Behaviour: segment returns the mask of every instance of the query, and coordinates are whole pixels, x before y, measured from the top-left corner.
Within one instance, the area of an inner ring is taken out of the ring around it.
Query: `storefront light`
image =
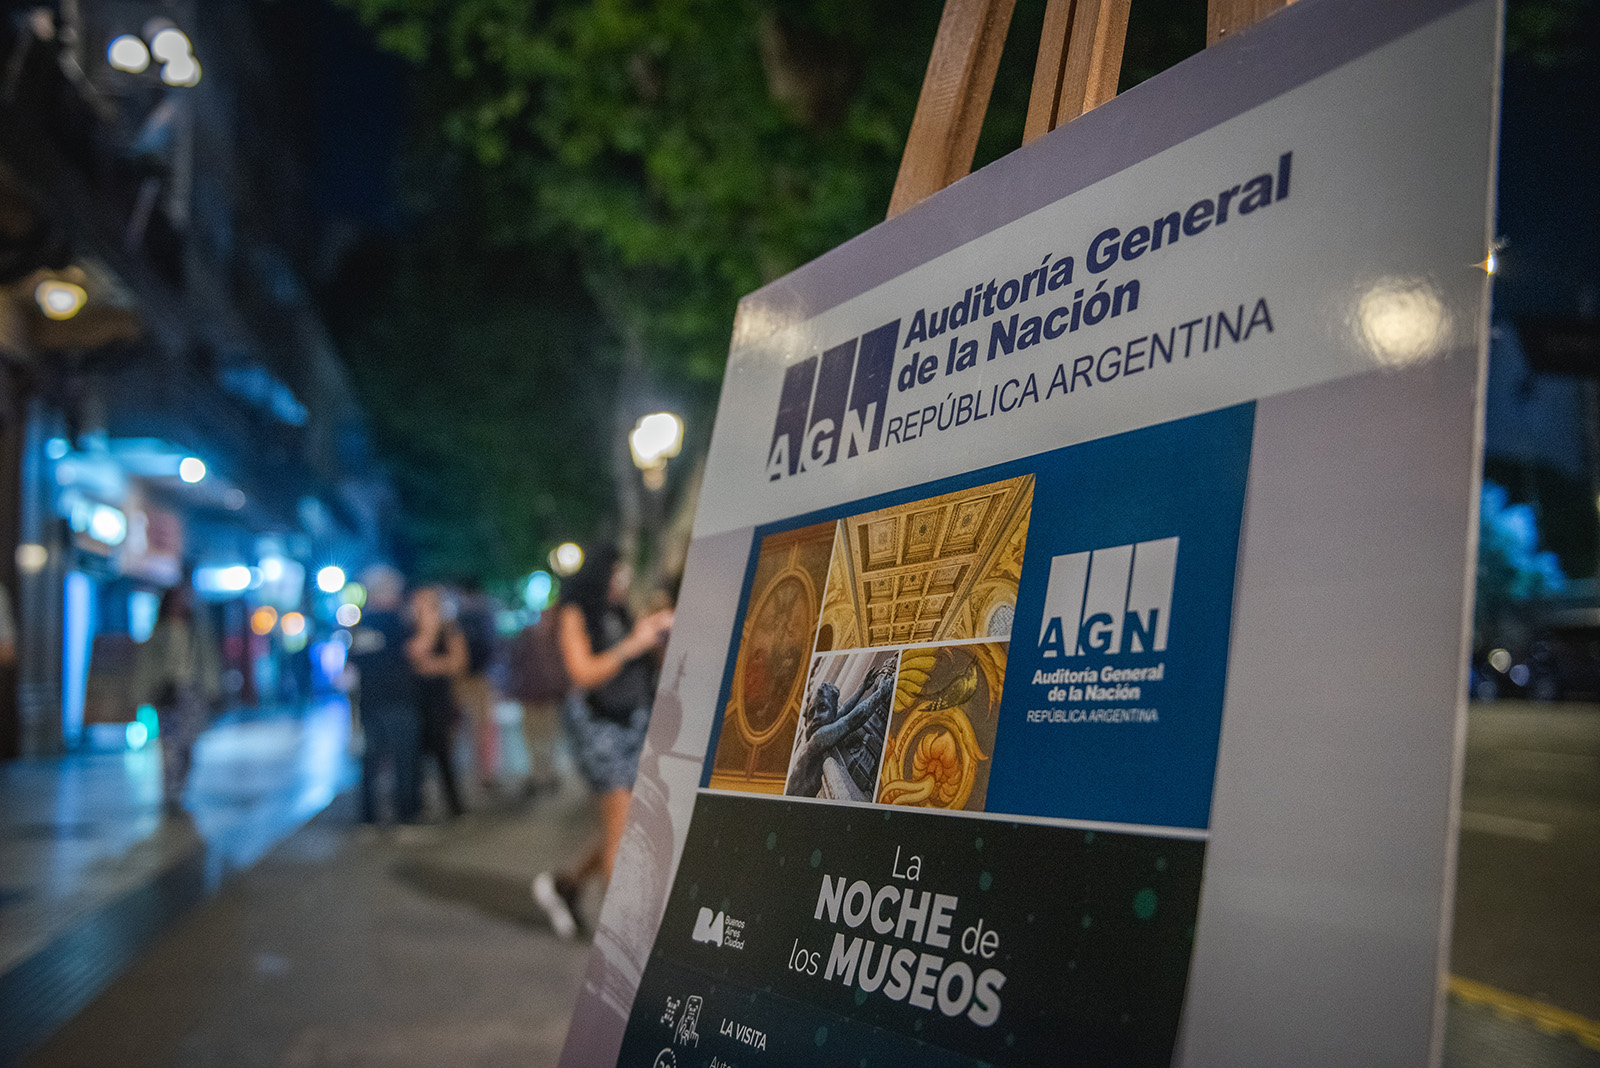
[[[18,544],[15,555],[16,564],[20,572],[24,574],[35,574],[44,569],[49,559],[49,551],[44,545],[33,543]]]
[[[542,570],[536,570],[529,577],[524,590],[524,603],[530,610],[539,611],[548,606],[554,586],[552,575]]]
[[[152,634],[159,611],[160,595],[150,590],[135,590],[129,594],[127,609],[130,637],[137,643],[142,643],[148,640]]]
[[[204,567],[195,569],[193,582],[195,590],[204,594],[238,594],[249,588],[254,577],[251,568],[243,565],[230,565],[219,567]]]
[[[313,648],[325,677],[331,681],[337,679],[343,672],[347,659],[347,647],[343,642],[337,641],[337,633],[334,639],[320,643]]]
[[[251,629],[257,636],[264,636],[270,634],[278,622],[278,613],[272,606],[263,606],[256,609],[251,616]]]
[[[91,509],[87,532],[94,538],[104,544],[113,546],[121,544],[127,536],[127,518],[121,510],[105,504],[94,504]]]
[[[288,637],[297,637],[303,634],[306,628],[306,618],[301,612],[289,612],[282,616],[280,625],[283,633]]]

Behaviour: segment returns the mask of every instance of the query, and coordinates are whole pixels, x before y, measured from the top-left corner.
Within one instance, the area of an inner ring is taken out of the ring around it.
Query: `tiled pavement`
[[[572,789],[531,806],[486,807],[430,842],[408,845],[354,831],[346,798],[299,830],[347,776],[343,707],[223,724],[202,750],[191,797],[197,829],[162,827],[155,816],[153,762],[144,754],[12,767],[0,772],[0,1066],[28,1045],[27,1066],[273,1066],[277,1068],[553,1065],[586,956],[585,945],[560,943],[541,925],[526,896],[528,876],[574,850],[591,828],[582,790]],[[1541,1016],[1539,1003],[1480,997],[1450,999],[1445,1064],[1451,1068],[1600,1068],[1600,1051],[1585,1046],[1561,1017]]]

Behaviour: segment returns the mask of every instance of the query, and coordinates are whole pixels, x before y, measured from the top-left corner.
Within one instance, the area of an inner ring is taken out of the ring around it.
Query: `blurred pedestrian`
[[[407,656],[418,679],[418,692],[421,715],[421,746],[414,786],[420,807],[421,768],[431,756],[437,764],[443,793],[451,817],[459,817],[465,812],[455,778],[452,739],[456,708],[452,691],[452,679],[464,672],[468,662],[467,642],[458,627],[447,617],[442,590],[437,586],[427,586],[416,590],[411,599],[412,633],[406,644]]]
[[[163,593],[151,636],[138,648],[133,689],[136,703],[152,705],[156,710],[163,771],[163,798],[166,812],[173,816],[181,812],[181,797],[190,767],[193,748],[213,709],[220,703],[222,688],[220,654],[206,612],[196,610],[189,581],[181,581]]]
[[[495,787],[499,764],[499,743],[495,707],[498,695],[487,672],[495,658],[498,643],[494,603],[474,579],[462,584],[457,601],[456,623],[466,643],[466,669],[453,681],[456,701],[465,713],[472,733],[474,757],[479,785],[489,791]]]
[[[390,797],[394,820],[403,825],[416,823],[420,814],[416,781],[421,725],[417,680],[405,650],[410,628],[403,614],[405,582],[398,571],[385,565],[376,565],[363,572],[361,581],[367,590],[366,607],[358,624],[352,629],[349,659],[364,742],[361,773],[361,820],[373,826],[382,818],[379,784],[386,765],[391,766],[393,785]]]
[[[561,650],[558,631],[559,611],[553,607],[544,611],[535,622],[525,627],[514,639],[508,660],[508,694],[520,704],[522,735],[528,759],[528,772],[522,791],[525,799],[559,789],[560,781],[556,768],[554,753],[556,736],[559,730],[560,709],[571,688]]]
[[[580,770],[598,798],[602,823],[601,838],[563,873],[542,872],[533,880],[532,892],[560,938],[572,938],[577,932],[576,906],[583,886],[592,878],[610,879],[623,831],[655,689],[657,666],[654,655],[664,642],[672,621],[671,610],[657,611],[634,623],[625,605],[633,571],[612,545],[592,548],[579,571],[563,585],[557,628],[564,666],[574,689],[563,710],[563,719],[573,741]]]

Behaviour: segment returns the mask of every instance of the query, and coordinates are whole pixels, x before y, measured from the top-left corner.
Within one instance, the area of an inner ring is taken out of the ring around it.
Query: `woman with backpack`
[[[533,894],[560,938],[573,938],[577,932],[576,906],[583,885],[595,876],[609,880],[625,825],[628,806],[647,727],[656,684],[655,654],[664,643],[672,622],[672,611],[663,609],[634,622],[625,605],[633,571],[612,545],[591,549],[579,571],[564,584],[556,623],[563,665],[573,688],[563,711],[564,724],[572,739],[579,768],[599,800],[602,828],[600,839],[563,873],[542,872],[533,882]]]

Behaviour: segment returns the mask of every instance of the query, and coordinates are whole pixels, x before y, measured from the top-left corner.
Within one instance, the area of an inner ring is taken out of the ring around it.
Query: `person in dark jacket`
[[[465,714],[471,731],[478,782],[487,791],[496,787],[500,759],[498,729],[495,719],[495,707],[499,696],[489,674],[498,652],[498,637],[495,625],[495,604],[475,579],[462,584],[457,596],[456,625],[465,639],[467,652],[465,669],[453,680],[455,702]]]
[[[420,808],[421,765],[431,756],[439,769],[442,790],[451,816],[460,817],[465,811],[457,784],[453,760],[453,735],[456,709],[451,681],[467,669],[468,653],[465,637],[452,620],[447,618],[442,590],[434,585],[416,590],[411,599],[412,633],[406,644],[406,653],[417,678],[421,712],[421,747],[415,784]]]
[[[386,765],[393,765],[393,817],[401,824],[415,824],[420,816],[419,794],[415,786],[421,726],[417,679],[405,651],[411,629],[403,613],[404,580],[396,570],[380,564],[365,571],[362,580],[367,589],[366,611],[351,632],[349,660],[364,741],[361,774],[361,820],[367,824],[376,824],[382,816],[379,780]]]
[[[564,584],[557,623],[563,661],[574,690],[564,709],[564,724],[573,742],[579,768],[599,800],[603,834],[564,874],[542,873],[533,881],[533,897],[548,915],[558,937],[571,938],[577,933],[576,904],[583,884],[594,877],[609,880],[621,840],[657,681],[655,655],[664,643],[673,620],[671,609],[658,610],[634,623],[625,604],[633,572],[612,546],[599,546],[587,553],[581,569]]]

